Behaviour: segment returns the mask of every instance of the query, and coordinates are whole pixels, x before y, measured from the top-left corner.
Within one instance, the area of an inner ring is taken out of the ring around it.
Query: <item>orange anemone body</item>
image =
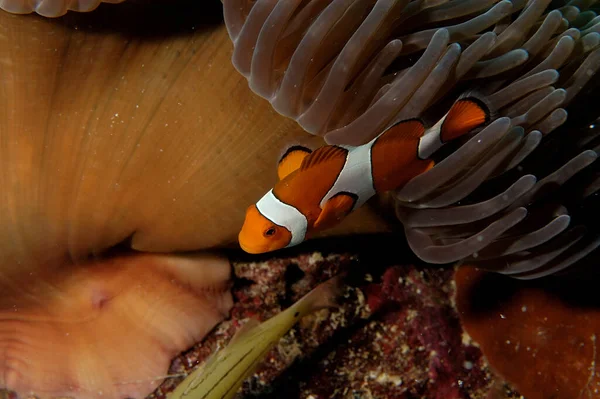
[[[146,4],[126,2],[119,5],[102,5],[92,13],[73,13],[54,19],[0,12],[0,70],[2,77],[0,132],[0,184],[0,387],[42,399],[69,396],[79,399],[145,397],[168,375],[171,359],[197,342],[226,315],[231,305],[229,260],[221,256],[163,255],[172,252],[205,250],[233,245],[247,204],[270,185],[271,159],[288,143],[306,134],[295,122],[282,117],[248,89],[246,81],[231,65],[231,45],[221,18],[221,7],[201,2]],[[348,232],[381,231],[386,225],[367,210],[345,226]]]

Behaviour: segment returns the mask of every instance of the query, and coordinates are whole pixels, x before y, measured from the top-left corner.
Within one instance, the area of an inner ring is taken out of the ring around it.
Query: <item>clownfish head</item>
[[[247,209],[244,223],[238,236],[239,244],[244,251],[251,254],[256,254],[268,252],[283,248],[291,242],[292,234],[288,229],[273,222],[260,213],[256,205],[252,205]]]
[[[306,217],[294,207],[279,200],[271,190],[259,201],[247,209],[244,223],[238,236],[239,244],[244,251],[252,254],[256,254],[274,251],[279,249],[296,245],[304,240],[307,230],[308,223]]]

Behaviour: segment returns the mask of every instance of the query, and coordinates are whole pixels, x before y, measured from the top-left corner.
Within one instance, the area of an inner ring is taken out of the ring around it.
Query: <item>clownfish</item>
[[[241,248],[248,253],[257,254],[294,246],[304,241],[307,235],[333,226],[376,194],[400,188],[414,177],[432,168],[435,162],[429,157],[446,143],[488,123],[491,118],[490,108],[484,99],[472,93],[461,96],[438,122],[427,130],[421,119],[413,118],[398,122],[366,144],[358,146],[326,145],[313,151],[301,146],[294,146],[288,149],[280,159],[277,170],[279,181],[258,202],[247,209],[244,222],[238,237]]]

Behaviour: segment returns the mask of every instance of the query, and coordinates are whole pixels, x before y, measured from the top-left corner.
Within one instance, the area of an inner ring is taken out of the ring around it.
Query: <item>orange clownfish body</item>
[[[428,130],[419,119],[404,120],[394,125],[366,144],[355,147],[335,145],[327,145],[319,148],[313,152],[303,147],[296,146],[289,149],[280,160],[278,168],[279,182],[254,205],[248,208],[243,226],[239,234],[239,244],[248,253],[263,253],[299,244],[312,232],[328,228],[336,224],[351,212],[377,193],[400,188],[411,179],[433,167],[435,162],[428,158],[445,143],[489,122],[490,111],[483,101],[474,96],[465,96],[456,101],[447,114],[437,123]]]

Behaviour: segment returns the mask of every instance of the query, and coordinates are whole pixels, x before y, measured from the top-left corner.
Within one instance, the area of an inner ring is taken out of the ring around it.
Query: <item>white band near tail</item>
[[[329,191],[322,199],[320,203],[321,209],[329,199],[339,193],[344,192],[355,194],[358,197],[353,209],[355,209],[361,206],[370,198],[376,194],[373,182],[371,156],[371,148],[375,140],[362,146],[354,147],[340,145],[339,147],[345,148],[348,152],[345,163],[336,180]]]
[[[256,204],[258,211],[266,218],[272,222],[287,229],[291,232],[291,240],[287,247],[295,246],[304,241],[308,226],[308,222],[305,216],[296,208],[283,202],[276,197],[271,189],[270,191],[261,198]]]
[[[423,160],[431,157],[435,152],[441,148],[444,144],[441,139],[441,129],[442,125],[448,114],[445,114],[443,118],[438,121],[435,125],[425,131],[419,142],[418,151],[418,157]]]

